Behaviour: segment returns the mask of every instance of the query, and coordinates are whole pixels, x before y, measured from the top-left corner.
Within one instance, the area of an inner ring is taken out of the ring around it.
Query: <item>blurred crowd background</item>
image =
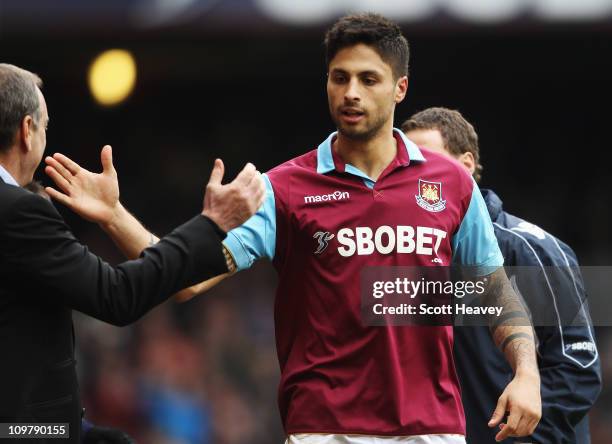
[[[263,171],[317,146],[334,129],[327,110],[322,36],[326,26],[349,9],[378,11],[400,22],[412,48],[408,99],[397,109],[396,124],[429,105],[457,108],[474,124],[480,136],[484,172],[482,186],[494,189],[504,201],[507,210],[537,224],[572,245],[583,265],[612,265],[611,204],[612,0],[470,0],[353,1],[329,0],[108,0],[104,2],[68,0],[0,0],[0,60],[35,71],[43,78],[50,117],[47,153],[62,152],[92,170],[99,170],[99,151],[104,144],[112,144],[124,204],[155,233],[162,235],[197,212],[214,157],[223,158],[230,178],[249,160]],[[262,263],[187,304],[166,303],[132,326],[120,329],[75,314],[80,378],[88,419],[127,430],[142,443],[195,444],[277,444],[284,440],[275,402],[279,372],[275,352],[272,315],[276,275],[270,264]],[[601,326],[596,330],[604,377],[604,390],[591,414],[593,444],[612,443],[612,347],[612,328]],[[124,258],[97,227],[59,208],[80,239],[112,264]],[[125,50],[115,58],[95,60],[108,49]],[[38,177],[49,184],[41,170]]]

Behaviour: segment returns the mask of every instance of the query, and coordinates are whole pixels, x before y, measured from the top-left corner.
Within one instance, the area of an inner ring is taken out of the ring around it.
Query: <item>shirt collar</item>
[[[1,164],[0,166],[0,177],[7,184],[19,187],[19,185],[17,182],[10,174]]]
[[[336,170],[332,148],[332,144],[338,133],[334,132],[328,136],[328,138],[319,145],[317,149],[317,173],[321,174],[325,174],[330,172]],[[425,162],[426,160],[417,145],[408,139],[401,130],[394,128],[394,135],[400,144],[403,143],[407,155],[407,159],[403,159],[399,152],[396,160],[403,163],[407,166],[412,162],[418,163]]]

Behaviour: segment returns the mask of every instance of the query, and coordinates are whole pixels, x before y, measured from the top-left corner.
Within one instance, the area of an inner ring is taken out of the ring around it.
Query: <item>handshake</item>
[[[101,150],[101,161],[103,170],[100,174],[89,171],[67,157],[58,153],[45,159],[46,166],[45,171],[61,191],[48,187],[45,190],[52,198],[62,203],[84,218],[101,226],[115,241],[128,257],[133,258],[139,255],[143,245],[137,241],[139,235],[151,239],[152,235],[148,234],[120,203],[118,177],[113,164],[111,147],[107,145]],[[216,159],[205,191],[202,214],[212,220],[222,231],[227,232],[243,223],[252,216],[263,203],[265,195],[265,188],[261,175],[251,163],[247,164],[233,181],[223,185],[224,167],[222,160]],[[135,237],[137,242],[130,242],[125,239]]]
[[[62,154],[55,154],[45,159],[45,171],[55,183],[57,189],[48,187],[44,190],[50,197],[64,204],[85,219],[97,223],[106,231],[128,258],[133,259],[138,258],[144,249],[156,243],[159,239],[145,229],[143,225],[123,207],[119,199],[120,195],[117,173],[113,164],[111,146],[105,146],[101,152],[102,173],[96,173],[89,171]],[[252,164],[248,163],[231,183],[223,184],[224,166],[222,160],[216,159],[204,194],[202,214],[213,222],[219,229],[212,227],[207,223],[191,225],[196,227],[209,226],[208,236],[214,237],[215,241],[207,244],[213,246],[220,245],[220,241],[228,231],[241,225],[254,214],[263,203],[266,191],[261,175]],[[128,435],[121,431],[111,428],[95,426],[84,421],[83,426],[83,444],[130,444],[134,442]],[[174,296],[180,301],[189,299],[199,291],[197,286],[186,288]],[[232,270],[231,263],[225,257],[228,270]],[[190,244],[197,244],[192,236]],[[221,257],[221,250],[215,253]],[[214,252],[210,252],[211,256],[215,256]],[[199,233],[193,233],[197,238]],[[142,291],[145,295],[150,292]]]

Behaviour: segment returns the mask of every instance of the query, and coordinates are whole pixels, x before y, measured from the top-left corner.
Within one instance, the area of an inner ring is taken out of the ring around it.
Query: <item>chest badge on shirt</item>
[[[431,212],[440,212],[446,208],[446,200],[442,199],[442,182],[435,182],[419,179],[418,188],[418,194],[415,196],[417,204],[424,209]]]

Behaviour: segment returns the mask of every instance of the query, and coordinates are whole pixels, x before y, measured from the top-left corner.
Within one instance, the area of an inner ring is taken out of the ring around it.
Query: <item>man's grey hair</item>
[[[35,126],[40,123],[41,116],[40,103],[37,91],[38,88],[42,88],[42,80],[35,74],[13,65],[0,63],[0,152],[8,150],[12,145],[23,120],[28,115],[32,116]]]

